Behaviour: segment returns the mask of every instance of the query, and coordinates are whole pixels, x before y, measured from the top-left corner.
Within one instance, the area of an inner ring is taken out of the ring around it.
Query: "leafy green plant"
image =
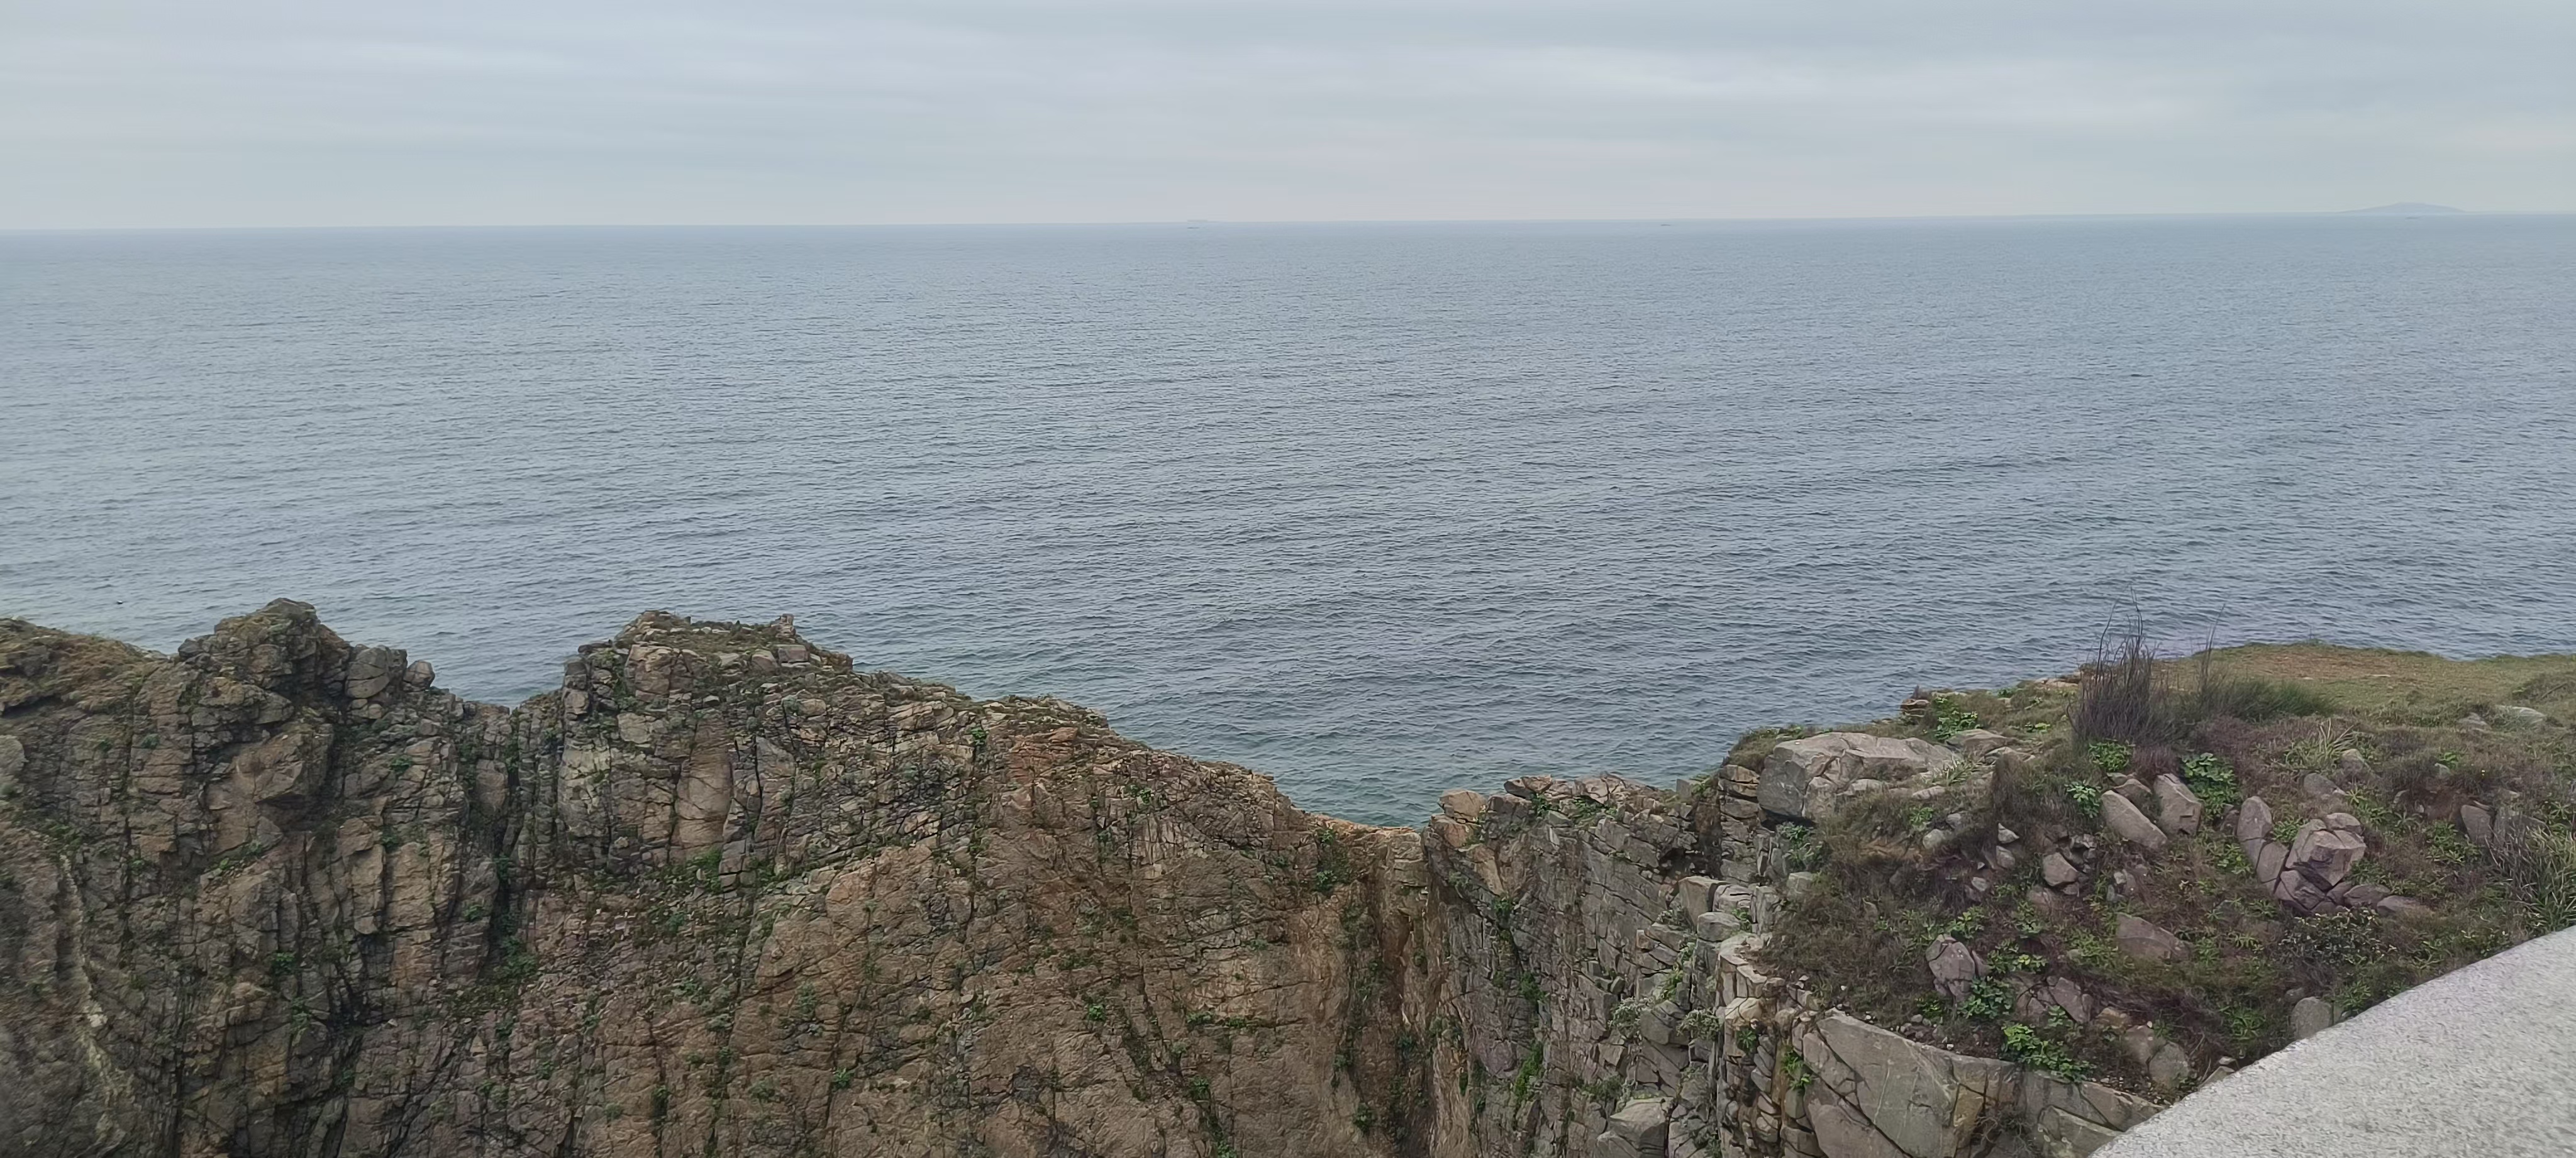
[[[2006,1025],[2003,1029],[2005,1058],[2030,1069],[2038,1070],[2069,1081],[2080,1081],[2090,1074],[2090,1067],[2072,1056],[2063,1044],[2045,1038],[2035,1029],[2018,1023]]]
[[[1780,1055],[1780,1070],[1793,1089],[1805,1090],[1814,1082],[1815,1074],[1795,1048],[1784,1048]]]
[[[2134,754],[2133,745],[2111,740],[2096,740],[2087,745],[2087,754],[2092,763],[2104,773],[2115,774],[2125,772],[2130,765]]]
[[[1965,999],[1960,1005],[1960,1012],[1970,1018],[1987,1021],[2000,1020],[2012,1010],[2013,998],[2009,989],[1992,979],[1980,978],[1971,982]]]
[[[1945,699],[1935,703],[1937,713],[1932,733],[1935,740],[1946,743],[1956,738],[1960,733],[1982,727],[1982,722],[1976,714]]]
[[[2079,811],[2088,818],[2096,819],[2100,817],[2103,791],[2099,786],[2078,782],[2071,782],[2065,786],[2066,795]]]
[[[2210,809],[2223,809],[2241,800],[2242,793],[2233,768],[2217,755],[2204,752],[2185,760],[2182,766],[2183,780]]]

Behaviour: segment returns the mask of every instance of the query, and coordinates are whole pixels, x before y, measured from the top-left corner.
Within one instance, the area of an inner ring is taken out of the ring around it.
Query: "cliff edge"
[[[2354,1004],[2526,936],[2545,921],[2551,847],[2564,787],[2546,764],[2518,780],[2463,756],[2440,789],[2274,831],[2246,820],[2275,779],[2238,755],[2240,803],[2148,784],[2099,766],[2140,757],[2072,743],[2049,722],[2081,711],[2084,687],[2064,680],[2013,697],[1927,697],[1866,730],[1749,738],[1722,770],[1684,792],[1604,777],[1451,793],[1423,830],[1372,828],[1303,813],[1263,776],[1151,750],[1055,699],[974,700],[952,689],[860,670],[782,622],[699,624],[660,612],[566,663],[562,686],[513,709],[462,701],[397,649],[352,645],[285,600],[164,655],[0,619],[0,1149],[16,1155],[1851,1155],[2088,1154],[2180,1092],[2289,1039],[2303,999]],[[2416,955],[2345,992],[2259,992],[2278,976],[2232,982],[2254,1013],[2166,1007],[2200,968],[2234,968],[2236,927],[2202,930],[2166,908],[2191,880],[2233,890],[2244,928],[2343,925]],[[2421,844],[2470,850],[2404,893],[2353,874]],[[2564,743],[2546,712],[2512,720],[2514,743]],[[2498,898],[2455,930],[2453,888]],[[2282,823],[2333,801],[2279,802]]]

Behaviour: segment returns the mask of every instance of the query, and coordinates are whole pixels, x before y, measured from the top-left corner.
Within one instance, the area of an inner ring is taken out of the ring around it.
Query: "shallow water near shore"
[[[340,231],[0,235],[0,613],[166,648],[278,595],[311,600],[344,636],[407,648],[462,694],[509,702],[551,686],[561,659],[646,608],[761,621],[789,611],[818,643],[981,695],[1059,693],[1141,740],[1270,772],[1299,804],[1360,820],[1412,823],[1441,789],[1535,772],[1615,771],[1660,783],[1707,769],[1746,727],[1882,715],[1914,685],[1986,685],[2070,668],[2108,617],[2138,606],[2175,642],[2313,636],[2466,655],[2576,648],[2576,218],[2460,216],[1689,224]]]

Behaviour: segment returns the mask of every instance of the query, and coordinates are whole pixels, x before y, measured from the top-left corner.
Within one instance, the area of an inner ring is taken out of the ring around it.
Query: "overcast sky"
[[[643,0],[0,0],[0,227],[171,225],[908,222],[1837,216],[2310,210],[2419,199],[2478,209],[2576,209],[2576,0],[2282,3],[2254,0],[755,0],[690,5]]]

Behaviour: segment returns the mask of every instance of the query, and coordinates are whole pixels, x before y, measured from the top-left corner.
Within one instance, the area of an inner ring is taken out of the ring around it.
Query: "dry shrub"
[[[2081,742],[2112,741],[2142,746],[2167,739],[2172,723],[2161,669],[2154,646],[2146,636],[2142,624],[2133,619],[2127,624],[2106,629],[2098,639],[2094,659],[2082,668],[2071,724]]]

